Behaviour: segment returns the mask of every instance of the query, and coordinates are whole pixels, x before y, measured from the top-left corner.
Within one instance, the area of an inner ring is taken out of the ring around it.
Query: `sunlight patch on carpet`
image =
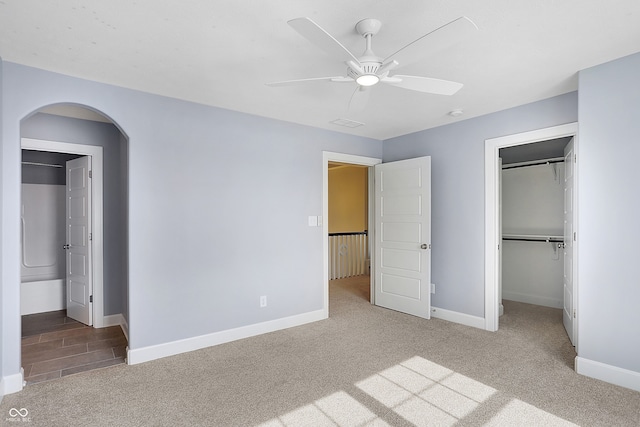
[[[357,388],[407,421],[416,426],[452,426],[469,416],[499,391],[491,387],[421,357],[416,356],[401,363],[371,376],[355,384]],[[378,415],[370,408],[345,391],[339,391],[259,425],[258,427],[338,426],[342,427],[351,426],[372,427],[389,425],[384,419],[384,414]],[[574,424],[517,399],[512,399],[504,406],[484,425],[491,426],[516,425],[574,426]]]

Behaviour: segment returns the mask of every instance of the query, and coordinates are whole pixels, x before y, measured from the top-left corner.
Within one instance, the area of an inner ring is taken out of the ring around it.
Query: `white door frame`
[[[328,162],[336,162],[368,166],[371,167],[383,162],[382,159],[334,152],[323,151],[323,219],[322,223],[323,243],[323,268],[324,300],[323,304],[324,318],[329,316],[329,264],[328,217]],[[372,214],[372,200],[371,193],[373,186],[372,174],[369,172],[369,219],[368,242],[373,242],[375,230],[370,226],[374,223],[371,218]],[[373,275],[371,275],[371,293],[372,299],[374,294],[373,285]],[[374,254],[371,250],[371,265],[374,265]]]
[[[83,155],[92,157],[92,213],[93,233],[92,237],[93,247],[92,259],[93,267],[93,327],[100,328],[107,326],[104,319],[103,294],[103,181],[103,147],[27,138],[21,138],[21,149]]]
[[[499,218],[499,191],[498,187],[500,170],[498,160],[500,148],[515,146],[570,136],[574,137],[576,154],[578,149],[578,122],[566,124],[492,139],[485,140],[485,329],[489,331],[497,331],[499,322],[499,271],[500,267],[499,252],[500,237]],[[574,275],[574,288],[577,293],[573,300],[577,300],[578,281],[577,272],[577,249],[574,253],[573,271]],[[577,198],[577,177],[575,190]],[[576,163],[576,176],[579,171]],[[577,204],[574,217],[577,217]],[[574,226],[577,231],[577,220]]]

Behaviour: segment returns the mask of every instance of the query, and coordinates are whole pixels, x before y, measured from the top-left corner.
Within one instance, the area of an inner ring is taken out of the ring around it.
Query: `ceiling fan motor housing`
[[[362,75],[368,75],[366,74],[376,75],[379,68],[381,64],[378,62],[361,62],[360,64],[363,72],[358,72],[360,71],[353,69],[350,65],[347,69],[347,75],[355,80]]]

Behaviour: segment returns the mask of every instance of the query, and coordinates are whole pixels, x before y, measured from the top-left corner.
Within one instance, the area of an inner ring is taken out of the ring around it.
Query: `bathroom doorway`
[[[86,293],[91,306],[91,319],[80,323],[67,316],[66,286],[62,286],[64,294],[55,291],[57,300],[63,302],[61,307],[48,306],[43,310],[32,310],[29,315],[22,311],[22,340],[21,355],[24,379],[28,384],[62,377],[66,375],[125,362],[128,337],[128,138],[110,119],[93,110],[77,105],[57,104],[40,110],[22,120],[21,125],[22,162],[43,163],[58,166],[22,165],[23,176],[27,175],[25,168],[40,169],[40,173],[51,173],[55,169],[66,169],[68,159],[89,159],[91,176],[83,178],[90,182],[92,193],[90,224],[91,230],[85,239],[90,241],[92,260],[89,268],[94,288]],[[62,246],[69,244],[68,225],[58,220],[63,230],[59,235],[60,240],[47,245],[57,251],[70,253]],[[66,209],[66,200],[59,204],[58,210]],[[21,306],[25,304],[25,293],[21,291]],[[31,156],[53,156],[50,160]],[[54,216],[66,218],[66,214]],[[57,222],[50,218],[44,221]]]

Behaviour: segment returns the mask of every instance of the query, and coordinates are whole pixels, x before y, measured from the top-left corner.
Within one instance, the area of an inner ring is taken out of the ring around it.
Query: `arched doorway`
[[[24,200],[28,198],[38,203],[38,196],[24,196],[36,186],[39,194],[46,194],[60,182],[47,182],[52,173],[43,174],[42,170],[63,168],[64,159],[83,157],[90,159],[90,184],[92,189],[90,227],[86,240],[90,240],[91,256],[88,271],[92,282],[86,297],[90,318],[81,321],[89,326],[68,324],[53,325],[55,330],[68,328],[70,333],[58,332],[45,337],[76,336],[53,344],[40,336],[37,341],[46,341],[50,344],[31,347],[26,358],[23,346],[22,356],[24,372],[27,382],[56,378],[57,373],[45,369],[47,355],[43,353],[33,356],[35,350],[47,352],[53,357],[62,355],[60,364],[50,368],[62,375],[75,372],[74,364],[93,365],[99,367],[114,364],[119,358],[123,363],[125,354],[122,340],[112,340],[119,335],[128,335],[128,247],[127,192],[128,172],[127,167],[128,139],[116,124],[104,115],[88,107],[72,104],[58,104],[39,109],[22,120],[20,126],[22,157],[22,211],[25,211]],[[21,283],[21,312],[23,323],[23,345],[25,341],[25,331],[35,337],[39,331],[47,335],[47,327],[40,323],[25,325],[25,319],[45,319],[47,324],[67,322],[66,307],[42,306],[37,295],[43,291],[46,299],[68,302],[71,294],[67,289],[69,282],[66,276],[62,287],[59,280]],[[21,272],[25,269],[26,244],[22,241]],[[46,246],[62,251],[62,245],[49,241]],[[107,359],[110,342],[116,344],[112,351],[112,360]],[[59,254],[49,255],[40,250],[42,259],[59,257]],[[68,248],[68,235],[66,230],[61,234]],[[81,353],[79,343],[86,343],[86,351]],[[23,213],[21,220],[24,231],[25,221]],[[93,336],[95,328],[102,328]],[[51,212],[51,207],[40,211]],[[53,282],[59,289],[50,287]],[[49,162],[45,159],[61,159]]]

